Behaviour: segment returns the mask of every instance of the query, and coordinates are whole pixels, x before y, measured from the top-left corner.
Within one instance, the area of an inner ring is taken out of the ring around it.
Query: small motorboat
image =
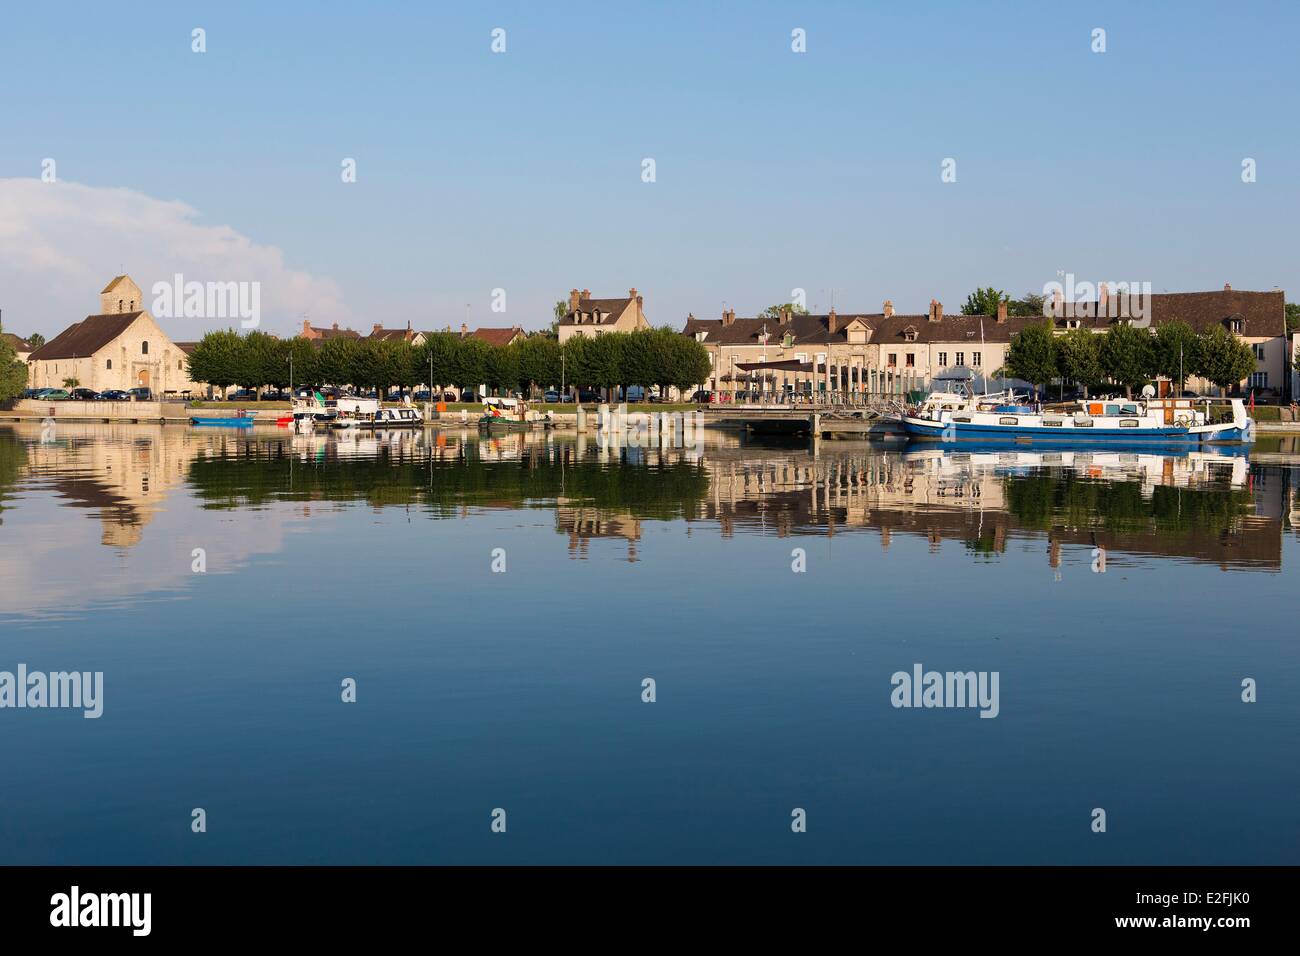
[[[533,423],[527,420],[528,410],[527,404],[513,398],[488,397],[483,399],[484,413],[478,420],[479,427],[490,432],[504,432],[523,431],[531,429]]]
[[[252,427],[255,422],[255,417],[241,410],[235,416],[215,417],[190,417],[191,424],[197,427],[222,427],[245,428]]]

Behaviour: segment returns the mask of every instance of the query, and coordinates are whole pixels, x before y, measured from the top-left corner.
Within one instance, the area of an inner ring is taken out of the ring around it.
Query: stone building
[[[560,344],[575,336],[593,337],[608,332],[628,332],[650,328],[643,311],[643,297],[632,287],[627,298],[592,299],[589,290],[571,289],[567,314],[557,323]]]
[[[898,314],[887,299],[879,313],[796,315],[785,312],[774,318],[738,318],[732,309],[713,321],[689,316],[682,333],[696,338],[709,352],[713,370],[705,387],[723,392],[752,391],[792,392],[813,396],[842,393],[897,393],[926,388],[937,376],[973,374],[977,380],[998,375],[1014,337],[1026,327],[1048,321],[1044,316],[1010,316],[1004,302],[995,317],[945,314],[943,304],[932,299],[925,314]],[[1220,324],[1251,346],[1256,356],[1257,369],[1241,387],[1285,392],[1290,384],[1284,292],[1238,292],[1227,286],[1221,291],[1150,295],[1148,316],[1135,300],[1124,301],[1108,296],[1103,284],[1098,301],[1071,304],[1053,303],[1051,320],[1058,335],[1077,327],[1103,334],[1113,323],[1149,321],[1152,332],[1165,322],[1183,321],[1199,333]],[[1188,387],[1207,394],[1214,391],[1209,384],[1189,376]]]
[[[170,339],[142,306],[140,288],[127,276],[118,276],[101,291],[100,312],[72,325],[29,355],[29,388],[63,388],[66,380],[75,380],[78,385],[99,391],[148,387],[158,396],[182,396],[200,390],[189,376],[186,352]]]

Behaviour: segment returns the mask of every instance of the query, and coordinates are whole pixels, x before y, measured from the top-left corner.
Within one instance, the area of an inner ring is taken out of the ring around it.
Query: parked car
[[[459,401],[466,403],[473,403],[478,401],[478,395],[472,390],[466,389],[460,394]]]
[[[261,400],[266,401],[285,401],[289,400],[289,394],[284,391],[275,390],[266,392],[261,395]]]
[[[588,389],[580,389],[578,395],[578,401],[581,403],[599,403],[603,401],[601,394],[597,391]]]
[[[130,393],[124,390],[107,390],[100,393],[100,399],[104,401],[130,401],[131,397]]]
[[[34,398],[38,396],[40,392],[44,391],[44,389],[34,388],[27,389],[24,389],[20,398],[27,399]]]
[[[153,400],[153,393],[149,387],[138,387],[128,390],[132,401],[145,402]]]
[[[229,393],[226,398],[227,401],[240,401],[245,402],[255,400],[255,393],[247,389],[239,389],[232,393]]]
[[[690,400],[695,403],[709,403],[712,399],[713,392],[702,389],[693,393]]]
[[[67,390],[59,388],[46,388],[39,391],[35,398],[42,401],[66,401],[70,399],[70,394]]]
[[[72,389],[70,393],[71,400],[88,401],[97,401],[101,400],[101,395],[92,389],[84,387],[78,387]]]
[[[546,391],[543,396],[543,401],[546,403],[558,403],[560,400],[560,396],[557,390],[552,389]]]

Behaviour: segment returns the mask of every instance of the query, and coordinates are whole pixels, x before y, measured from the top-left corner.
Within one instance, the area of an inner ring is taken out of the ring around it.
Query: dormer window
[[[1243,320],[1237,316],[1230,319],[1231,331],[1236,334],[1241,334],[1243,327]]]
[[[707,331],[697,331],[695,334],[696,342],[704,342],[707,336]]]
[[[790,332],[786,332],[783,337],[783,347],[789,349],[793,344],[793,334]]]
[[[913,327],[909,326],[904,331],[904,336],[906,341],[911,342],[916,341],[917,337],[917,330]]]

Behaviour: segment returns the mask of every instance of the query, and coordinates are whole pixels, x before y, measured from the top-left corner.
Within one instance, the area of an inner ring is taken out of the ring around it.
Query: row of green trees
[[[533,393],[542,388],[559,385],[605,389],[632,385],[674,387],[684,391],[707,379],[710,369],[707,352],[699,343],[666,327],[629,333],[609,333],[592,338],[574,337],[563,345],[549,335],[535,333],[506,346],[493,346],[479,339],[449,333],[434,333],[419,347],[401,340],[333,338],[317,344],[303,338],[281,339],[256,330],[243,336],[231,329],[207,333],[189,358],[190,378],[224,389],[235,384],[253,389],[268,387],[283,388],[293,384],[352,386],[383,391],[418,386],[476,388]]]
[[[1233,388],[1257,368],[1253,350],[1221,325],[1199,334],[1182,321],[1164,323],[1154,330],[1123,324],[1111,325],[1103,335],[1081,328],[1057,335],[1050,320],[1024,329],[1012,339],[1004,369],[999,374],[1044,386],[1056,379],[1073,382],[1089,392],[1109,383],[1124,388],[1128,395],[1159,375],[1178,383],[1180,393],[1187,378],[1197,376],[1225,389]]]

